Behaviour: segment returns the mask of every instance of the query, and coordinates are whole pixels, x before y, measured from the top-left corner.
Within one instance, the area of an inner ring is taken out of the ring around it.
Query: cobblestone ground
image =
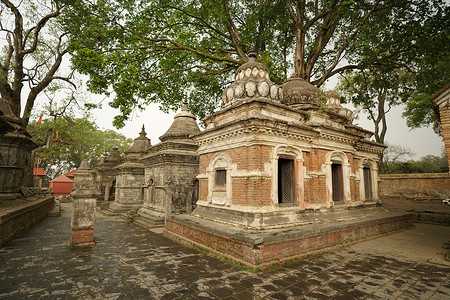
[[[12,241],[0,251],[0,299],[172,299],[404,299],[450,299],[450,267],[414,262],[383,255],[376,255],[347,248],[311,257],[254,274],[171,241],[158,234],[113,218],[98,218],[95,236],[97,245],[89,247],[79,248],[66,246],[70,236],[70,217],[46,218],[21,237]]]

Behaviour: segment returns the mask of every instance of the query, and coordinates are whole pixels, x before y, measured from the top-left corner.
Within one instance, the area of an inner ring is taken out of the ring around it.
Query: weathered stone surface
[[[63,216],[59,218],[48,218],[19,238],[12,241],[0,250],[0,299],[46,298],[107,299],[203,299],[208,297],[218,299],[357,299],[448,299],[450,295],[450,270],[448,265],[430,263],[438,252],[443,252],[441,246],[448,238],[447,226],[417,224],[414,228],[312,256],[307,256],[302,259],[285,264],[274,265],[268,269],[253,273],[172,241],[154,232],[130,225],[116,218],[98,217],[95,233],[102,237],[95,246],[81,249],[66,246],[67,236],[70,232],[69,219]]]
[[[32,141],[29,134],[23,130],[20,124],[13,114],[12,115],[4,111],[4,108],[0,107],[0,194],[5,194],[18,193],[21,186],[32,187],[33,183],[32,161],[31,154],[32,150],[36,148],[37,144]],[[0,98],[0,104],[5,100]],[[9,108],[9,104],[5,106]]]
[[[98,190],[98,183],[96,180],[96,173],[90,170],[87,161],[83,161],[74,176],[74,190],[71,195],[73,198],[73,207],[71,223],[71,237],[70,242],[77,245],[89,245],[94,243],[95,214]]]
[[[186,103],[182,109],[181,113],[176,115],[173,123],[166,133],[160,137],[162,142],[148,149],[148,154],[144,156],[141,160],[145,167],[145,192],[144,205],[138,212],[138,222],[148,227],[156,226],[162,224],[162,219],[173,213],[177,214],[182,213],[191,212],[196,201],[198,188],[196,177],[198,173],[198,161],[197,146],[192,140],[191,135],[200,132],[194,116],[189,111]]]
[[[280,101],[284,104],[290,105],[297,104],[304,104],[319,105],[319,98],[321,93],[320,89],[300,78],[294,77],[289,77],[282,86],[283,92],[283,99]]]
[[[437,116],[438,116],[441,124],[442,133],[443,137],[448,160],[448,165],[450,170],[450,83],[449,83],[434,95],[432,96],[431,101]]]
[[[239,67],[236,72],[235,81],[224,90],[222,96],[222,101],[225,107],[238,104],[240,102],[245,101],[252,97],[261,97],[271,101],[279,101],[282,97],[282,92],[280,87],[270,80],[268,67],[256,61],[256,53],[249,53],[249,61],[245,64]]]

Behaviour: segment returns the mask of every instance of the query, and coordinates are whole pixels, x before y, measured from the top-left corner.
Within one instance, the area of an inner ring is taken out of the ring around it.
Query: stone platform
[[[263,269],[273,264],[299,258],[311,254],[326,251],[338,246],[359,241],[412,227],[414,220],[412,214],[398,213],[382,213],[367,214],[362,211],[356,211],[352,213],[355,218],[342,221],[336,221],[325,223],[317,223],[306,225],[272,229],[253,230],[215,222],[209,220],[188,215],[177,215],[167,219],[164,235],[181,243],[195,246],[205,249],[219,256],[224,257],[253,269]],[[356,214],[362,214],[358,219]]]
[[[135,223],[136,224],[145,228],[153,228],[164,227],[165,222],[164,218],[157,214],[152,212],[151,210],[144,207],[144,208],[139,209],[136,216]]]

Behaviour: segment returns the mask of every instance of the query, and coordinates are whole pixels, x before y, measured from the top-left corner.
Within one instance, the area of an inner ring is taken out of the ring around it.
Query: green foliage
[[[34,141],[41,145],[37,154],[41,159],[46,172],[49,177],[55,177],[67,172],[79,166],[82,160],[86,159],[90,161],[90,166],[93,167],[99,162],[101,156],[105,151],[109,151],[113,146],[117,146],[121,153],[131,146],[132,140],[112,130],[107,130],[103,131],[98,129],[94,122],[87,117],[78,118],[62,117],[58,117],[47,119],[45,115],[41,126],[33,125],[28,126]]]
[[[439,120],[433,110],[430,98],[442,88],[450,82],[450,7],[447,2],[447,6],[437,10],[435,17],[424,21],[423,25],[420,29],[422,34],[415,44],[417,53],[416,68],[418,69],[413,84],[414,88],[403,115],[407,121],[407,125],[411,128],[417,128],[428,125],[433,124],[436,132],[440,134],[440,128],[437,122]]]
[[[383,142],[387,127],[385,116],[393,106],[406,102],[407,106],[403,116],[407,118],[407,124],[411,129],[432,123],[435,119],[430,100],[430,96],[447,84],[449,78],[450,44],[449,34],[450,22],[450,6],[442,1],[438,0],[428,0],[426,1],[411,1],[409,6],[402,10],[386,10],[378,14],[374,14],[369,21],[370,25],[362,30],[360,42],[354,44],[354,54],[349,61],[358,64],[358,71],[348,71],[342,78],[339,88],[355,106],[360,108],[368,114],[370,119],[374,122],[377,141]]]
[[[220,93],[233,79],[235,70],[248,59],[247,54],[252,48],[259,54],[258,59],[271,69],[271,79],[280,85],[294,70],[296,75],[319,86],[328,78],[347,69],[353,69],[362,64],[366,66],[378,61],[378,53],[370,50],[380,41],[379,32],[383,33],[403,10],[410,11],[409,7],[415,8],[418,0],[348,1],[269,1],[161,0],[148,1],[138,0],[64,0],[71,7],[64,15],[64,28],[71,33],[69,50],[72,56],[73,67],[82,73],[89,75],[89,87],[92,92],[114,96],[110,106],[120,109],[121,115],[115,117],[114,125],[121,128],[135,108],[142,109],[150,103],[159,103],[163,111],[178,109],[186,98],[190,99],[190,106],[194,114],[201,118],[208,115],[220,106]],[[352,63],[346,66],[346,60]],[[364,55],[358,53],[364,51]]]
[[[412,152],[408,149],[398,146],[389,146],[384,156],[383,169],[383,173],[388,174],[396,174],[419,173],[445,173],[449,172],[447,156],[444,150],[441,156],[428,155],[418,160],[412,160],[406,158],[412,155]]]

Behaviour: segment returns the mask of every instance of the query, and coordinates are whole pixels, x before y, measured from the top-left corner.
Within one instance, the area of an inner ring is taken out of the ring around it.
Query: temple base
[[[220,223],[188,215],[177,215],[167,219],[164,232],[165,236],[185,244],[203,248],[220,257],[226,258],[255,270],[265,268],[273,264],[328,250],[339,246],[409,228],[413,226],[413,216],[409,214],[402,214],[386,213],[382,215],[363,216],[359,218],[340,222],[318,223],[300,226],[294,226],[282,228],[253,230]]]

